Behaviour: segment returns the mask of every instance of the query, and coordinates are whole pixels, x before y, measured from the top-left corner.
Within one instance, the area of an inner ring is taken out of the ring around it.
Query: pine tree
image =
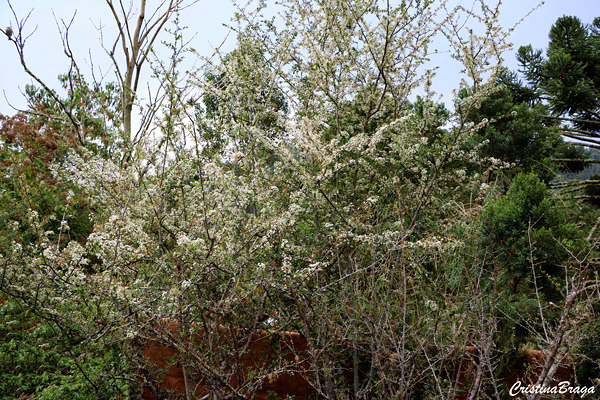
[[[533,50],[531,45],[520,47],[517,57],[526,79],[537,95],[537,100],[548,101],[551,113],[545,118],[563,121],[562,129],[565,136],[583,141],[591,147],[600,147],[600,129],[600,17],[595,18],[591,25],[585,25],[575,16],[562,16],[552,27],[549,34],[550,41],[545,58],[542,54],[542,50]]]
[[[546,121],[544,117],[548,112],[548,106],[537,101],[535,91],[521,83],[516,74],[505,69],[501,71],[497,81],[502,88],[493,94],[483,102],[480,108],[472,110],[468,120],[475,122],[485,118],[491,121],[476,134],[473,141],[481,144],[481,154],[487,157],[492,157],[511,164],[512,168],[503,170],[503,174],[509,178],[519,173],[535,172],[538,177],[546,182],[550,182],[558,172],[577,172],[582,170],[586,165],[583,159],[589,158],[583,149],[563,140],[556,121]],[[582,160],[580,161],[564,161],[566,160]]]

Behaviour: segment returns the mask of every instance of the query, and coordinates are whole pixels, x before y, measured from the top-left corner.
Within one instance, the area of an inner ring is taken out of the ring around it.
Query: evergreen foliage
[[[592,24],[585,25],[575,16],[565,16],[558,19],[550,29],[548,49],[544,58],[541,50],[533,50],[531,46],[522,46],[518,52],[518,59],[522,66],[522,70],[531,88],[539,98],[548,101],[552,112],[551,116],[563,118],[568,123],[562,126],[568,136],[576,138],[594,146],[598,144],[595,138],[600,138],[600,17],[595,18]]]
[[[553,283],[553,278],[560,278],[562,273],[561,262],[568,259],[571,254],[578,258],[588,251],[588,247],[577,225],[570,222],[564,210],[553,203],[545,185],[534,173],[522,174],[516,175],[507,193],[488,204],[481,216],[481,245],[494,269],[503,270],[502,278],[506,283],[506,287],[515,294],[533,289],[532,270],[538,275],[536,279],[542,293],[550,300],[557,300],[557,291]]]
[[[162,90],[136,135],[115,116],[130,113],[137,83],[120,82],[125,93],[107,93],[99,86],[88,87],[72,73],[66,80],[83,85],[64,100],[45,88],[27,91],[44,118],[32,114],[3,117],[0,144],[2,213],[0,267],[1,316],[5,322],[0,350],[8,362],[0,367],[3,389],[40,399],[138,396],[140,386],[157,394],[162,375],[141,352],[151,340],[178,351],[169,362],[183,366],[189,398],[197,384],[205,386],[215,398],[250,396],[268,379],[289,367],[279,353],[268,368],[243,375],[241,362],[258,335],[295,331],[305,338],[312,351],[301,357],[318,399],[377,398],[500,398],[504,389],[498,383],[509,355],[522,346],[552,350],[538,384],[549,385],[555,367],[594,332],[596,325],[580,323],[595,312],[599,289],[590,258],[597,244],[570,198],[547,184],[562,167],[581,168],[572,162],[556,165],[556,160],[584,156],[563,140],[539,94],[554,87],[540,78],[536,87],[526,87],[500,66],[502,51],[509,48],[498,22],[497,9],[481,1],[481,14],[459,7],[444,14],[429,1],[403,2],[395,8],[385,1],[316,2],[308,0],[284,0],[281,24],[262,17],[263,1],[254,12],[237,12],[238,48],[199,71],[178,70],[186,47],[176,18],[170,59],[157,59],[152,68]],[[436,34],[445,37],[466,72],[452,110],[434,101],[429,71],[421,74],[428,61],[428,47]],[[459,382],[449,369],[470,347],[475,349],[473,380]],[[463,31],[464,17],[481,24]],[[426,94],[409,101],[420,86]]]
[[[563,140],[561,130],[556,122],[547,120],[543,117],[548,113],[548,106],[538,101],[533,90],[523,85],[515,73],[503,69],[498,79],[499,89],[483,102],[480,107],[472,111],[469,117],[471,121],[479,121],[485,118],[491,121],[474,137],[475,143],[481,144],[481,153],[487,157],[493,157],[511,165],[509,169],[503,171],[509,179],[517,173],[535,172],[542,181],[548,183],[560,172],[578,172],[584,168],[587,155],[582,148]]]

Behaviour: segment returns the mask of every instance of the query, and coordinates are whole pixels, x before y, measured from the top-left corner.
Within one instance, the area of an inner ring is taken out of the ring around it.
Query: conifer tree
[[[483,102],[480,108],[471,111],[468,118],[473,122],[485,119],[491,121],[476,134],[473,141],[481,146],[480,151],[483,156],[490,157],[512,164],[511,168],[503,170],[502,174],[510,180],[515,174],[533,172],[545,182],[549,182],[560,172],[580,172],[586,165],[585,160],[588,156],[583,149],[561,138],[561,130],[556,121],[549,121],[543,117],[549,113],[549,106],[537,101],[535,90],[526,86],[518,78],[517,74],[505,69],[501,73],[497,80],[500,89]]]
[[[588,25],[582,23],[576,16],[562,16],[552,27],[549,34],[550,41],[545,58],[540,50],[533,50],[531,45],[520,47],[517,57],[528,82],[534,90],[538,100],[547,101],[550,106],[551,113],[545,117],[565,122],[562,127],[565,136],[583,141],[591,147],[598,147],[600,136],[600,17],[595,18],[592,24]]]

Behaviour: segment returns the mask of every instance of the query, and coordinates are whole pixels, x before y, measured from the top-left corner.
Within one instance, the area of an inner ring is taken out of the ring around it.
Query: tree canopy
[[[548,49],[544,58],[541,50],[533,50],[531,46],[521,46],[518,51],[518,58],[525,76],[538,98],[548,102],[551,112],[548,118],[554,118],[567,123],[562,126],[566,135],[582,141],[591,146],[597,146],[600,129],[600,17],[595,18],[592,24],[585,25],[575,16],[565,16],[558,19],[550,29]]]
[[[485,118],[491,121],[474,136],[475,143],[481,144],[481,153],[513,165],[505,172],[510,176],[520,172],[535,172],[547,184],[560,172],[578,172],[584,169],[588,156],[581,147],[563,140],[560,124],[545,117],[549,112],[549,107],[538,100],[536,93],[530,88],[523,85],[516,73],[503,69],[498,78],[499,90],[489,96],[480,107],[472,111],[469,119],[474,122]]]
[[[528,87],[502,68],[502,52],[509,47],[498,21],[499,5],[480,1],[481,12],[429,1],[407,1],[395,6],[383,1],[316,2],[308,0],[284,0],[277,18],[264,18],[265,1],[235,14],[237,47],[226,55],[209,60],[198,70],[180,71],[180,59],[189,54],[176,16],[184,2],[165,3],[154,24],[144,24],[145,1],[140,2],[139,31],[133,35],[110,0],[124,53],[129,39],[139,48],[129,55],[115,86],[87,85],[78,74],[66,74],[64,82],[73,89],[64,100],[45,85],[27,92],[33,103],[27,112],[2,119],[0,146],[2,211],[9,221],[1,225],[0,271],[1,317],[8,322],[0,350],[13,367],[20,359],[39,354],[38,344],[47,342],[48,355],[29,376],[23,369],[1,368],[8,389],[33,398],[54,399],[98,393],[103,398],[176,397],[160,386],[165,372],[143,355],[152,342],[173,350],[175,355],[164,362],[182,367],[187,398],[251,398],[265,381],[292,368],[307,379],[316,398],[501,398],[506,391],[500,382],[521,347],[547,351],[536,384],[548,386],[564,358],[593,355],[599,287],[594,260],[597,210],[584,215],[576,198],[548,185],[558,170],[573,164],[557,164],[558,159],[583,156],[562,139],[556,118],[595,119],[592,97],[567,111],[539,101],[556,85],[527,74]],[[433,94],[428,51],[434,37],[444,38],[465,70],[452,108],[438,103]],[[254,372],[243,374],[242,361],[258,338],[276,339],[281,332],[301,334],[311,351],[290,361],[283,348]],[[130,125],[139,69],[149,61],[162,92],[141,109],[147,111],[136,134]],[[173,17],[170,59],[151,57],[152,34]],[[472,378],[465,382],[453,375],[451,365],[470,356]],[[11,40],[22,55],[21,23]],[[547,62],[527,49],[520,56],[532,61]],[[594,367],[585,364],[583,377],[593,376]],[[465,18],[477,25],[463,29]]]

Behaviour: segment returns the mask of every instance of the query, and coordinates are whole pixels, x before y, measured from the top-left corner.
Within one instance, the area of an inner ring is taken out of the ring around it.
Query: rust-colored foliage
[[[69,149],[77,145],[76,136],[64,129],[60,134],[55,124],[44,124],[43,121],[34,119],[23,113],[19,113],[13,116],[5,116],[0,114],[1,159],[0,167],[1,171],[14,180],[21,174],[28,180],[44,181],[53,186],[57,182],[51,177],[50,166],[62,158]]]

